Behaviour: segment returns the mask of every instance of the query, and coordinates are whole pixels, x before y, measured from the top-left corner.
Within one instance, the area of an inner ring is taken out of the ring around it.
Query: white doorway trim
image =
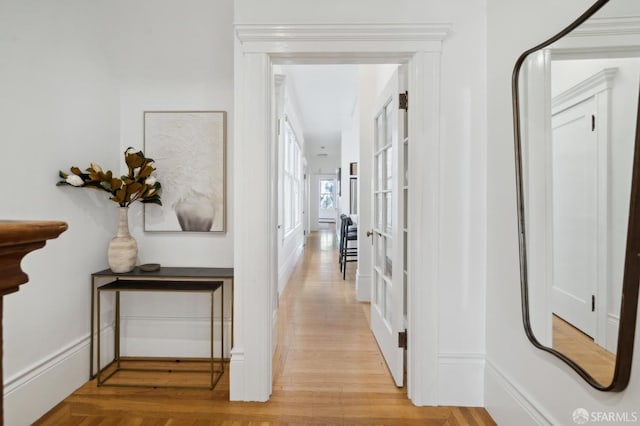
[[[440,140],[439,127],[440,59],[443,41],[451,28],[448,24],[384,25],[235,25],[234,69],[235,91],[234,190],[236,231],[234,235],[235,290],[234,295],[234,346],[231,352],[230,375],[230,400],[268,401],[272,388],[271,330],[273,294],[277,287],[277,213],[276,142],[273,135],[274,111],[274,87],[272,69],[273,63],[407,63],[409,70],[409,133],[411,140],[409,156],[409,178],[411,189],[408,219],[411,231],[408,241],[408,326],[409,336],[407,381],[409,398],[417,405],[437,405],[438,337],[438,301],[439,251]]]

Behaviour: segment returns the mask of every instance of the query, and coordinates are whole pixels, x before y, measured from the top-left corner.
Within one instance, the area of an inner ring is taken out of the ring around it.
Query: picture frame
[[[162,185],[162,207],[144,208],[144,230],[148,232],[226,232],[226,142],[227,124],[226,111],[144,111],[143,118],[145,155],[154,159],[157,179]]]
[[[357,203],[357,177],[350,177],[350,214],[354,214],[352,215],[358,214]]]

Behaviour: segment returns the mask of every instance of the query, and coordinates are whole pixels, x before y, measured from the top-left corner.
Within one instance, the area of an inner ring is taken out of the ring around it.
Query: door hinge
[[[591,308],[592,312],[595,312],[595,295],[592,295],[592,304]]]
[[[400,348],[407,349],[407,330],[405,330],[398,333],[398,347]]]
[[[408,91],[403,92],[405,93],[400,93],[399,96],[399,108],[404,110],[408,111]]]
[[[591,119],[591,123],[592,131],[595,131],[596,122],[595,117],[596,116],[592,114]]]

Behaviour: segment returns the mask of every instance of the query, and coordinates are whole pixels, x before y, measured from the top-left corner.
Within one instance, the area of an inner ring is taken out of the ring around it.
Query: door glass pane
[[[380,149],[384,145],[385,141],[385,135],[384,122],[385,116],[384,114],[380,114],[376,119],[376,138],[375,136],[376,144],[376,150]]]
[[[385,157],[386,161],[385,168],[385,177],[384,188],[388,190],[392,190],[393,166],[393,161],[392,148],[390,147],[385,150]]]
[[[380,278],[380,289],[381,287],[380,300],[379,305],[381,309],[381,315],[384,319],[386,317],[387,305],[386,307],[387,298],[386,294],[387,292],[387,288],[386,283],[383,278]]]
[[[403,165],[404,163],[404,169],[403,186],[408,186],[408,144],[404,144],[404,150],[403,148],[404,154],[404,160]]]
[[[388,323],[391,323],[392,309],[392,300],[391,295],[392,297],[391,285],[385,283],[385,290],[386,288],[385,295],[386,299],[385,300],[385,308],[384,317]]]
[[[385,107],[386,117],[385,140],[385,144],[388,145],[392,144],[393,136],[393,125],[391,125],[393,117],[394,110],[391,103],[390,103]]]
[[[378,298],[377,296],[378,292],[378,285],[377,274],[374,268],[373,277],[373,289],[372,302],[374,305],[377,304]]]
[[[377,239],[377,243],[376,245],[377,249],[376,254],[376,264],[384,273],[384,269],[385,261],[384,263],[385,255],[385,246],[384,237],[378,236],[377,235],[376,241]]]
[[[403,270],[406,272],[408,269],[408,265],[407,261],[408,257],[407,255],[408,251],[407,245],[408,247],[408,237],[406,232],[403,232],[403,245],[404,249],[403,254]],[[406,277],[405,275],[405,279],[406,281]]]
[[[404,229],[408,229],[408,189],[406,188],[402,190],[404,194],[403,207],[403,225]]]
[[[384,197],[383,199],[384,194],[377,194],[376,197],[376,210],[375,212],[377,229],[381,230],[383,226],[383,211],[384,213],[383,207],[384,207],[383,203]]]
[[[385,232],[390,234],[392,231],[393,224],[392,205],[392,193],[385,193],[385,205],[386,209],[385,220],[385,229],[384,227]]]
[[[384,172],[383,153],[379,153],[381,154],[376,155],[376,180],[375,184],[376,186],[375,190],[380,190],[384,189]]]
[[[392,239],[384,236],[384,264],[383,262],[384,268],[384,272],[387,277],[392,277],[392,260],[393,252],[392,254],[393,248]]]
[[[407,287],[408,279],[406,271],[403,275],[403,314],[406,319],[407,313],[407,290],[408,292]]]

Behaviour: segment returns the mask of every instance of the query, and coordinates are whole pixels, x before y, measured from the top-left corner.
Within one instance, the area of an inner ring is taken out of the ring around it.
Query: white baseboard
[[[301,242],[291,254],[281,265],[278,272],[278,294],[280,295],[283,291],[295,267],[303,253],[304,247],[303,241],[301,238]]]
[[[619,316],[610,313],[607,315],[606,332],[606,338],[605,347],[609,352],[616,353],[617,351],[617,344],[619,328],[619,323],[620,321]]]
[[[438,404],[450,406],[470,406],[479,407],[484,406],[484,380],[485,358],[484,354],[466,353],[443,353],[438,355]]]
[[[24,425],[31,424],[89,380],[89,336],[88,334],[47,357],[12,375],[4,383],[4,409],[5,425]],[[111,339],[114,331],[110,326],[102,330],[103,339]],[[109,350],[102,353],[107,355]]]
[[[245,379],[244,375],[245,367],[245,358],[244,349],[234,346],[231,352],[230,369],[229,375],[230,385],[230,401],[243,401],[247,392],[245,390]]]
[[[356,273],[356,281],[355,285],[356,289],[356,300],[360,302],[370,302],[371,298],[371,294],[372,278],[370,274],[361,274],[359,267]]]
[[[86,335],[47,357],[12,375],[4,383],[4,405],[5,425],[24,425],[31,424],[89,380],[89,335]],[[128,316],[121,319],[122,334],[126,335],[127,331],[134,336],[139,333],[150,338],[124,337],[121,342],[123,355],[168,356],[208,356],[209,348],[210,318],[158,317],[142,317]],[[101,332],[103,366],[113,358],[113,327],[107,326]],[[229,356],[231,325],[231,318],[225,318],[225,356]],[[220,346],[219,333],[221,323],[219,318],[214,321],[214,330],[217,335],[214,341],[214,354],[218,354]],[[181,344],[176,344],[178,337]]]
[[[275,353],[277,347],[278,337],[278,322],[277,324],[278,316],[278,309],[274,309],[273,313],[272,314],[272,358]]]
[[[485,375],[485,407],[493,418],[498,424],[511,425],[558,425],[562,423],[545,410],[525,391],[489,360],[486,360]]]

